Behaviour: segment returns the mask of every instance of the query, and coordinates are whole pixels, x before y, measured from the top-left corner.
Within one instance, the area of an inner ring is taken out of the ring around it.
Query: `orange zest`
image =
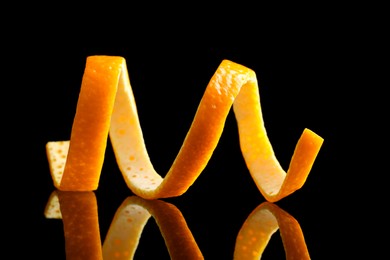
[[[64,228],[65,240],[66,259],[133,259],[141,237],[142,232],[149,218],[153,216],[161,232],[171,259],[204,259],[204,258],[180,210],[172,204],[159,200],[146,200],[137,196],[131,196],[125,199],[116,212],[110,225],[102,246],[99,228],[97,204],[95,195],[93,191],[81,192],[55,191],[50,196],[44,212],[45,217],[49,219],[62,219]]]
[[[192,185],[208,163],[223,131],[227,116],[232,106],[238,123],[240,146],[249,171],[259,190],[268,201],[275,202],[300,189],[306,180],[323,142],[323,138],[306,128],[298,141],[287,172],[279,164],[267,135],[263,120],[257,79],[254,71],[246,67],[228,60],[223,60],[209,82],[181,148],[171,167],[164,177],[155,171],[148,155],[142,133],[141,127],[124,57],[99,55],[88,56],[71,133],[70,141],[52,141],[47,143],[46,148],[51,175],[56,189],[67,191],[95,191],[98,187],[108,136],[110,137],[117,163],[127,185],[133,193],[143,198],[152,199],[180,196]]]
[[[234,259],[260,259],[273,234],[279,229],[285,251],[286,259],[310,259],[310,257],[303,234],[301,227],[296,219],[273,203],[268,202],[264,202],[254,209],[245,221],[240,230],[237,237],[234,252]]]

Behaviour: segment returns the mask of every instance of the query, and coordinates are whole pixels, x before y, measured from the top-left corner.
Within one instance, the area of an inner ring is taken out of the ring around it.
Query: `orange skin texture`
[[[120,59],[106,57],[104,58],[88,59],[84,74],[75,117],[72,129],[70,141],[70,147],[65,168],[65,172],[60,187],[61,190],[95,190],[98,186],[98,181],[103,163],[106,146],[106,141],[102,142],[101,140],[106,140],[109,131],[111,114],[113,109],[120,67]]]

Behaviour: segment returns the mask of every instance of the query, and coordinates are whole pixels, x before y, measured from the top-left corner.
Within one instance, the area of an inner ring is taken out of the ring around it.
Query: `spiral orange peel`
[[[94,55],[87,58],[70,138],[66,141],[51,141],[46,144],[46,149],[50,171],[55,187],[65,191],[88,191],[97,190],[109,135],[117,163],[127,185],[134,194],[146,199],[155,199],[179,196],[186,192],[205,168],[222,134],[227,116],[232,106],[237,120],[241,150],[250,173],[256,185],[267,201],[274,202],[280,200],[303,186],[323,143],[323,138],[309,129],[305,128],[296,146],[287,173],[281,166],[274,152],[264,126],[257,79],[254,71],[244,66],[228,60],[223,60],[209,82],[183,143],[171,167],[164,177],[155,171],[147,152],[128,73],[125,58],[118,56]]]

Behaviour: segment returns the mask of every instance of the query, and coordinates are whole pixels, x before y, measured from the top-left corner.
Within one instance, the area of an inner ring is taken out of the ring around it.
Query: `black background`
[[[246,19],[236,19],[233,12],[216,19],[211,11],[205,16],[215,19],[204,28],[198,26],[204,16],[196,16],[193,23],[178,26],[187,15],[179,14],[169,20],[163,24],[159,18],[148,23],[145,17],[134,22],[130,18],[136,11],[130,8],[128,16],[106,17],[104,12],[95,13],[91,10],[77,14],[77,18],[83,18],[86,13],[92,16],[81,24],[71,15],[57,16],[52,12],[40,19],[25,19],[21,28],[13,29],[6,41],[10,46],[4,53],[7,66],[5,77],[9,79],[4,104],[4,140],[7,147],[7,155],[3,198],[8,210],[3,212],[4,228],[10,230],[5,248],[20,256],[27,256],[39,259],[65,259],[65,252],[62,222],[44,219],[43,210],[54,187],[50,175],[45,152],[45,142],[69,138],[86,59],[90,55],[116,55],[125,56],[147,148],[155,169],[162,175],[167,172],[180,148],[208,82],[222,60],[228,59],[253,69],[257,74],[264,119],[268,135],[281,165],[287,169],[297,140],[306,126],[324,138],[324,143],[307,180],[302,188],[275,204],[293,216],[301,225],[311,259],[336,259],[351,256],[365,248],[368,242],[361,232],[371,229],[361,216],[370,206],[357,182],[365,179],[356,169],[362,170],[365,158],[358,150],[365,141],[357,142],[357,126],[369,124],[359,122],[364,110],[358,85],[366,75],[357,70],[366,54],[360,51],[359,32],[362,18],[353,16],[345,18],[346,9],[339,10],[314,8],[315,12],[306,12],[297,7],[293,12],[286,6],[283,11],[264,17],[265,10],[255,16],[249,13]],[[189,190],[180,197],[165,199],[180,209],[206,259],[232,259],[237,232],[246,218],[264,199],[254,185],[239,148],[238,133],[233,110],[227,119],[221,139],[207,167]],[[126,197],[132,195],[118,170],[109,140],[97,195],[101,239],[105,236],[116,210]],[[150,259],[168,257],[164,242],[152,219],[143,233],[135,259]],[[284,249],[279,236],[274,235],[264,253],[263,259],[284,259]]]

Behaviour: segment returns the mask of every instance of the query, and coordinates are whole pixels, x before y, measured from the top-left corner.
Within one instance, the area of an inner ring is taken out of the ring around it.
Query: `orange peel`
[[[255,72],[247,67],[228,60],[223,60],[209,82],[197,109],[194,119],[181,147],[171,167],[164,177],[156,172],[150,160],[144,141],[135,101],[131,87],[125,59],[118,56],[95,55],[87,57],[85,69],[70,138],[68,141],[50,141],[45,145],[54,186],[60,190],[73,191],[97,190],[104,158],[108,134],[110,138],[118,166],[128,187],[134,194],[147,199],[155,199],[179,196],[186,192],[205,168],[221,136],[227,116],[232,106],[237,120],[241,150],[250,173],[256,185],[266,200],[273,202],[280,200],[303,186],[323,143],[323,138],[309,129],[305,128],[296,146],[287,173],[279,164],[265,129],[260,102],[259,90]]]
[[[285,251],[286,259],[290,260],[293,259],[310,259],[310,257],[301,227],[296,219],[273,203],[268,202],[264,202],[254,209],[243,224],[237,236],[234,252],[234,259],[260,259],[273,234],[279,229]]]

